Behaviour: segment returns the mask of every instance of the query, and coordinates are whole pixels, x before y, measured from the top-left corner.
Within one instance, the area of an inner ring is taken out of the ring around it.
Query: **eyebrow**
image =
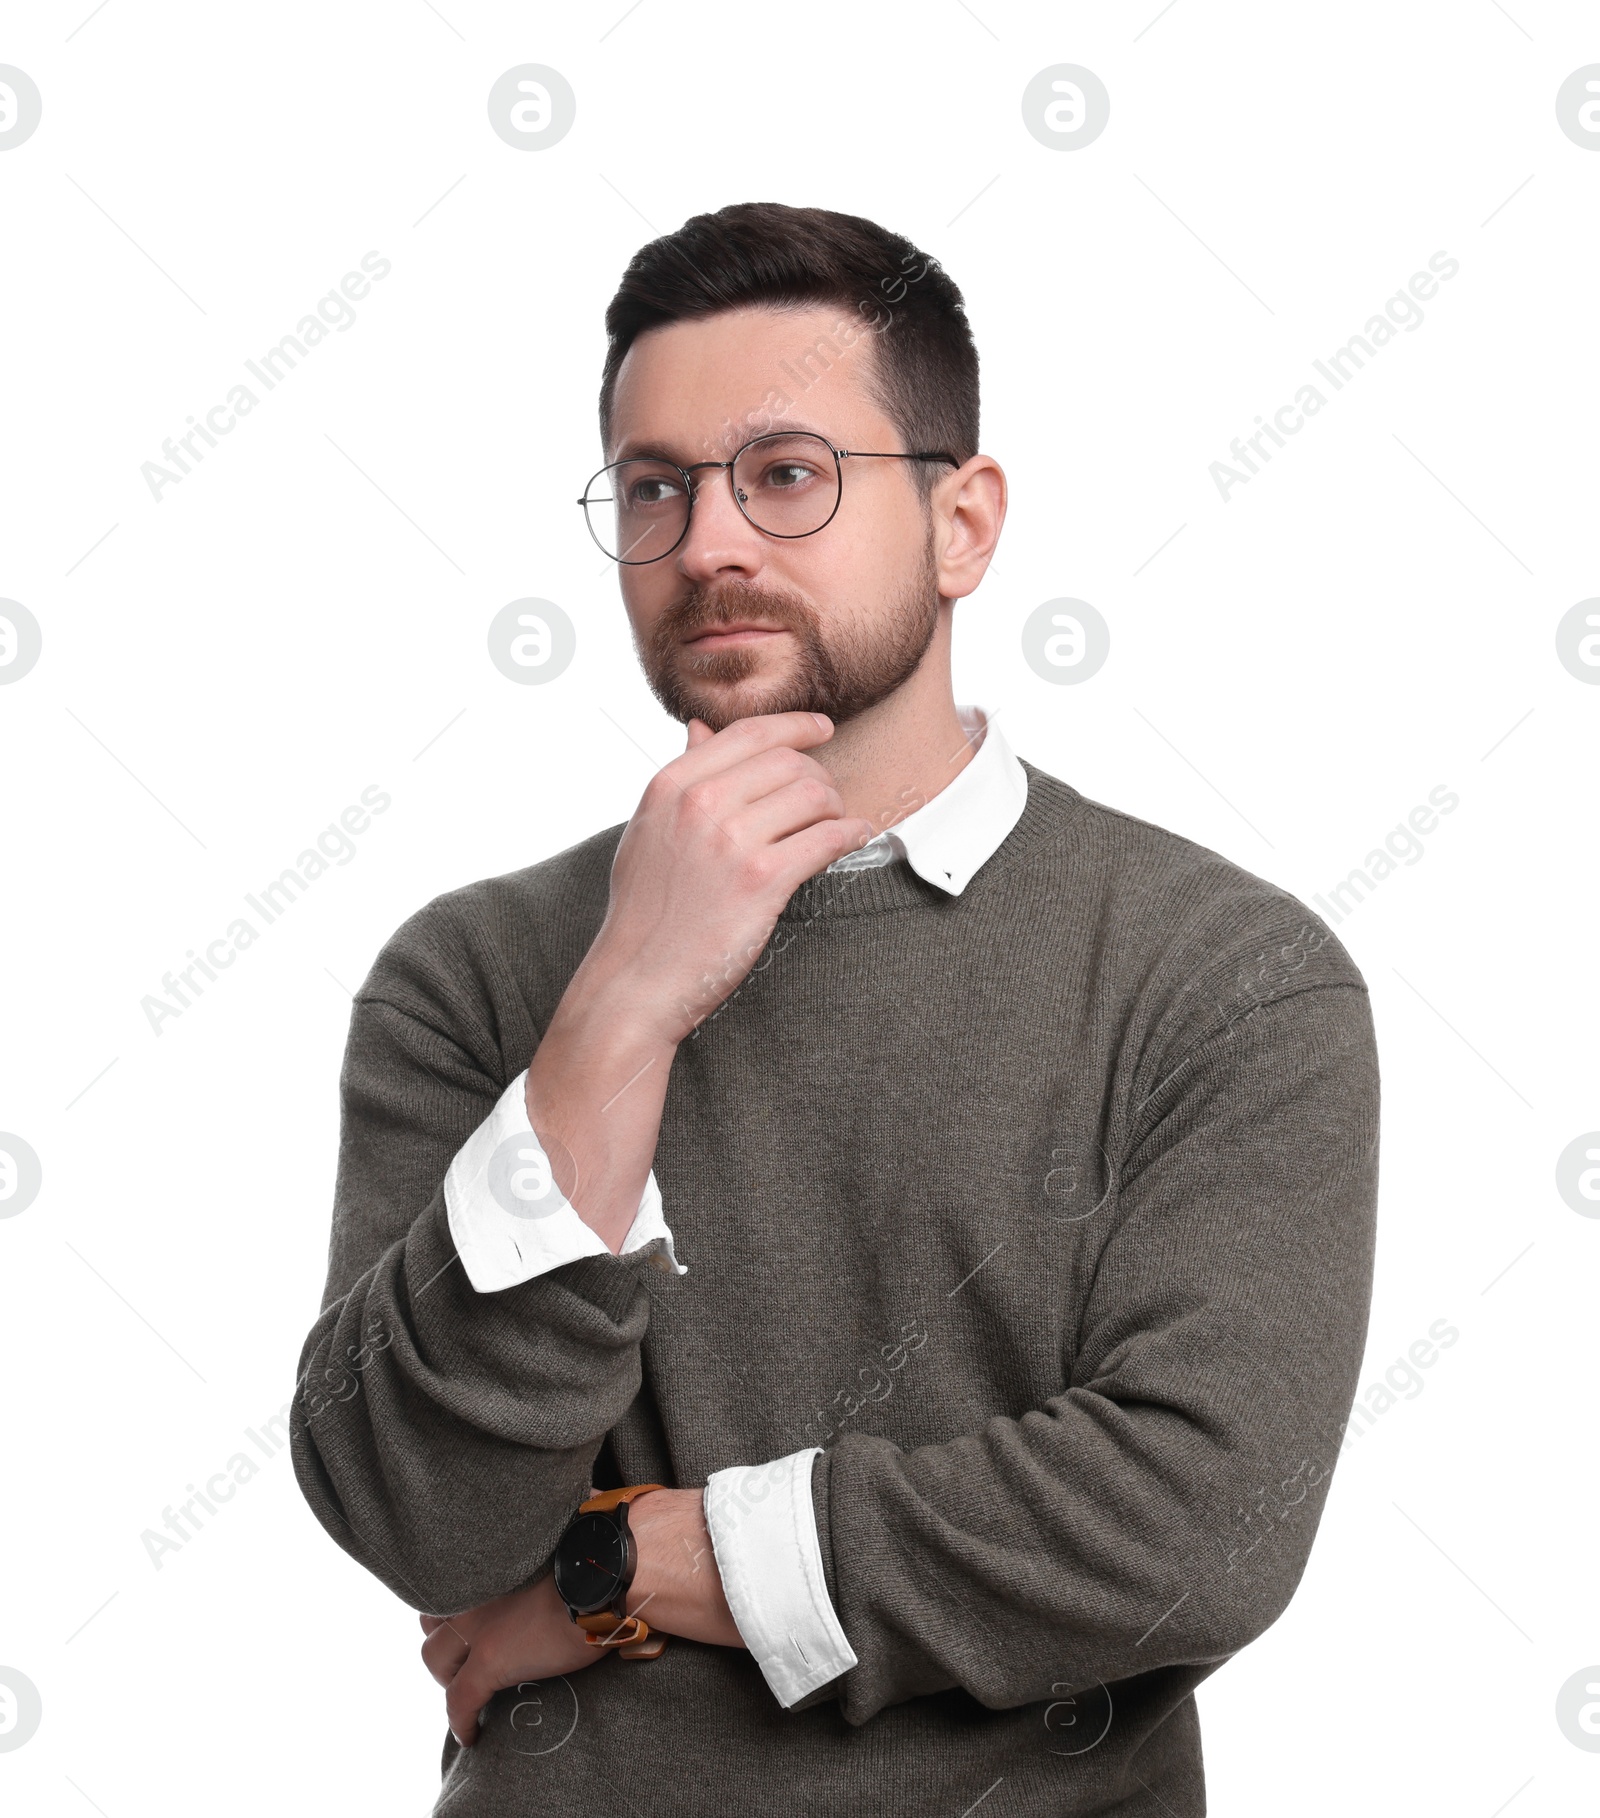
[[[685,467],[694,465],[694,461],[680,462],[675,454],[670,452],[667,438],[630,437],[620,445],[612,457],[612,461],[636,458],[664,459]],[[832,437],[813,425],[795,420],[784,419],[774,423],[767,430],[755,431],[742,438],[737,446],[766,434],[795,433],[808,433],[820,436],[832,446]]]

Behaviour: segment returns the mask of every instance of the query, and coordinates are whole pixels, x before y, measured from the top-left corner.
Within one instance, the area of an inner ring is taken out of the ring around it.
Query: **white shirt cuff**
[[[858,1664],[828,1595],[811,1491],[812,1462],[822,1448],[812,1447],[759,1467],[731,1467],[710,1474],[704,1494],[706,1520],[729,1608],[741,1636],[779,1703],[787,1708]]]
[[[611,1254],[601,1237],[581,1219],[560,1191],[526,1111],[526,1068],[505,1090],[491,1113],[459,1150],[447,1173],[444,1188],[450,1232],[473,1288],[480,1292],[503,1291],[581,1257]],[[664,1239],[666,1264],[679,1275],[688,1271],[677,1261],[653,1169],[649,1173],[636,1216],[619,1253],[625,1256],[657,1238]]]

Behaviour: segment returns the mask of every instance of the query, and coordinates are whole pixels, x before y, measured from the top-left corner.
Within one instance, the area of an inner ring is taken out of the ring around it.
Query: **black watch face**
[[[607,1607],[618,1585],[626,1564],[626,1548],[622,1530],[610,1516],[599,1512],[577,1516],[562,1537],[555,1554],[554,1567],[557,1588],[564,1600],[584,1614]]]

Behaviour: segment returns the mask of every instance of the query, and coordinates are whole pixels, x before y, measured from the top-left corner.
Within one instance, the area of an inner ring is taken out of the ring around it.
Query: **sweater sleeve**
[[[630,1256],[586,1256],[494,1293],[475,1290],[452,1241],[444,1185],[453,1157],[493,1108],[506,1086],[490,995],[480,982],[469,936],[452,927],[434,904],[414,918],[389,942],[355,1000],[341,1077],[341,1123],[329,1271],[323,1309],[303,1344],[291,1417],[292,1457],[303,1494],[332,1537],[414,1609],[453,1614],[506,1591],[544,1569],[561,1529],[587,1493],[598,1447],[639,1391],[649,1295],[639,1273],[660,1255],[660,1242]]]
[[[1311,987],[1260,1005],[1199,1040],[1132,1114],[1101,1247],[1063,1391],[1018,1418],[994,1417],[973,1433],[905,1452],[881,1436],[846,1433],[817,1459],[812,1487],[829,1593],[858,1664],[799,1707],[835,1696],[852,1725],[899,1701],[960,1686],[988,1708],[1012,1707],[1178,1665],[1210,1670],[1264,1631],[1284,1610],[1305,1566],[1365,1347],[1375,1239],[1379,1080],[1369,998],[1361,985]]]

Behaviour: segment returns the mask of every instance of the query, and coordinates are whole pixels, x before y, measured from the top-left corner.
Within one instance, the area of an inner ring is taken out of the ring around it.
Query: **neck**
[[[848,814],[866,817],[878,832],[904,818],[946,788],[972,758],[976,746],[960,723],[953,697],[947,650],[937,651],[938,639],[921,666],[905,684],[876,706],[838,727],[830,740],[809,754],[830,773]]]

